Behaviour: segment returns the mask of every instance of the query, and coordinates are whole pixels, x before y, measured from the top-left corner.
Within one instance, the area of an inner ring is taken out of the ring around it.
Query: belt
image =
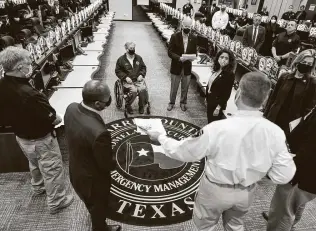
[[[222,184],[214,182],[209,179],[207,175],[205,175],[207,180],[211,183],[216,185],[220,187],[227,188],[232,188],[244,190],[247,189],[251,189],[255,187],[256,183],[252,184],[248,186],[244,186],[240,184]]]

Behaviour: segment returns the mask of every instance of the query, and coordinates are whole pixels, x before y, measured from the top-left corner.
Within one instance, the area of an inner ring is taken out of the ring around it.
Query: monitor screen
[[[197,46],[199,46],[201,50],[200,52],[203,53],[207,53],[208,51],[209,46],[208,42],[208,38],[203,36],[197,35]]]
[[[73,39],[74,46],[73,44],[74,52],[76,52],[79,47],[80,49],[80,43],[82,39],[81,38],[81,30],[79,30],[74,34]]]
[[[42,66],[41,65],[40,71],[42,78],[44,86],[46,87],[49,82],[49,81],[51,77],[51,69],[50,64],[48,60],[46,60]]]
[[[87,26],[85,27],[81,27],[81,33],[82,31],[81,36],[84,38],[93,36],[92,26],[91,28],[91,26]]]
[[[71,44],[69,44],[64,46],[59,50],[61,61],[64,63],[66,63],[71,60],[75,57],[75,52],[74,54],[73,45]]]

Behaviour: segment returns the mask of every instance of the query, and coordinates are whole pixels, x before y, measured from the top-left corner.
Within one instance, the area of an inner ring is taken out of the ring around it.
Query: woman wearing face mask
[[[265,41],[260,50],[260,54],[264,55],[265,56],[272,56],[272,51],[271,53],[272,45],[272,44],[275,39],[280,32],[280,28],[278,24],[277,23],[277,16],[273,15],[275,16],[272,16],[270,22],[266,24],[265,28],[266,32],[265,37]]]
[[[215,58],[214,62],[213,73],[210,77],[207,87],[206,91],[207,111],[208,123],[218,120],[222,119],[224,115],[223,114],[223,110],[226,110],[227,102],[231,94],[232,89],[234,81],[234,69],[236,65],[236,61],[233,53],[230,50],[224,49],[219,51]]]
[[[316,51],[311,49],[302,52],[296,57],[291,66],[291,71],[288,73],[284,73],[279,79],[267,103],[264,114],[266,118],[273,122],[283,129],[287,136],[290,132],[290,128],[289,123],[306,115],[314,106],[316,102],[316,83],[315,78],[311,77],[311,73],[314,67]]]

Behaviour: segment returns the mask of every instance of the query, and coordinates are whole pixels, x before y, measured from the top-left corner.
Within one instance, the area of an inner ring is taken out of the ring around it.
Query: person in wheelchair
[[[146,85],[144,79],[146,75],[146,66],[143,61],[142,57],[135,53],[135,43],[131,42],[127,42],[125,45],[126,53],[120,57],[117,61],[116,65],[115,72],[118,78],[122,81],[124,92],[126,91],[128,96],[126,99],[126,109],[129,114],[134,114],[131,106],[138,94],[139,98],[139,113],[142,114],[144,113],[144,107],[148,102],[148,93]]]

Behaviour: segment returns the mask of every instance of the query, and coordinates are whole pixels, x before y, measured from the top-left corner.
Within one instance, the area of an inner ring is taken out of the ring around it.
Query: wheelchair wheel
[[[120,80],[118,80],[115,82],[115,86],[114,90],[115,94],[116,106],[117,108],[121,109],[123,105],[124,95],[123,91],[123,87]]]

